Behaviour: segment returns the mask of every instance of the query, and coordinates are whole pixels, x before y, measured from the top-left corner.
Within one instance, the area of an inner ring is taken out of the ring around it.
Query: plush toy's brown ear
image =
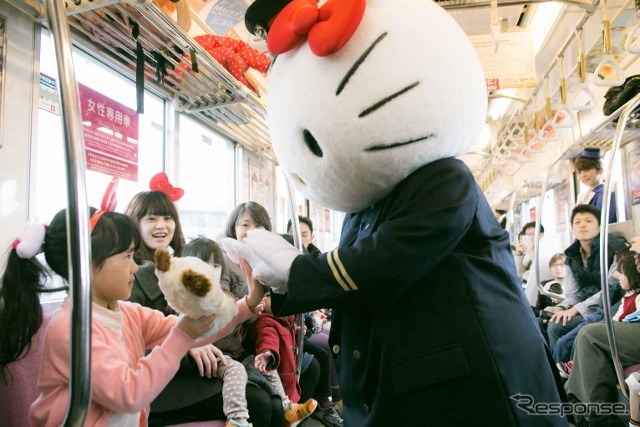
[[[202,297],[206,295],[211,289],[211,283],[207,277],[190,269],[182,272],[181,281],[189,291],[197,296]]]
[[[170,269],[170,259],[171,259],[170,255],[166,249],[162,248],[158,248],[155,253],[156,269],[160,271],[165,272]]]

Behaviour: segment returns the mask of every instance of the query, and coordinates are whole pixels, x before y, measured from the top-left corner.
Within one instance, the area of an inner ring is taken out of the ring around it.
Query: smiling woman
[[[124,213],[137,223],[143,243],[135,254],[137,263],[146,260],[151,262],[155,261],[155,249],[161,247],[165,248],[170,247],[174,253],[179,254],[185,242],[176,206],[169,196],[162,191],[148,191],[139,193],[131,200]]]

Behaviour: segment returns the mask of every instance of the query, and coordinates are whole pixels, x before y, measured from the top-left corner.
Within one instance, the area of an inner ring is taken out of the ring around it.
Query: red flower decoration
[[[270,28],[267,38],[267,46],[270,52],[276,54],[284,53],[303,43],[307,38],[311,51],[318,56],[328,56],[340,50],[354,34],[362,19],[366,5],[366,0],[329,0],[321,8],[317,8],[316,0],[292,0],[275,18]]]
[[[164,172],[160,172],[152,177],[150,181],[149,187],[151,191],[159,191],[164,193],[174,202],[178,201],[185,193],[182,188],[175,187],[169,182],[168,177]]]

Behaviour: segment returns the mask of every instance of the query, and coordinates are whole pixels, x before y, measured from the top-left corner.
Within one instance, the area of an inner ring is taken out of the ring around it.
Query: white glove
[[[273,288],[276,293],[282,293],[286,292],[286,285],[288,281],[290,269],[294,259],[302,253],[283,238],[278,235],[265,230],[257,229],[249,230],[243,241],[260,260],[263,261],[263,265],[258,265],[253,271],[253,275],[262,282]]]
[[[243,242],[230,238],[223,238],[218,241],[231,260],[239,265],[240,258],[244,258],[249,264],[253,272],[252,274],[256,279],[270,287],[274,288],[274,292],[283,294],[286,293],[286,285],[287,279],[277,274],[264,262]],[[284,239],[280,238],[284,242],[289,245]]]
[[[218,242],[220,244],[227,255],[235,264],[240,264],[240,258],[244,258],[249,264],[252,268],[260,261],[251,250],[247,245],[240,241],[232,238],[225,237],[219,239]]]

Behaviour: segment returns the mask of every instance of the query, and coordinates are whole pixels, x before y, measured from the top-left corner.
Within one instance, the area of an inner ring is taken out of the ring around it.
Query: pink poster
[[[133,181],[137,181],[138,175],[138,116],[135,111],[97,92],[79,84],[79,93],[84,131],[87,169]]]

